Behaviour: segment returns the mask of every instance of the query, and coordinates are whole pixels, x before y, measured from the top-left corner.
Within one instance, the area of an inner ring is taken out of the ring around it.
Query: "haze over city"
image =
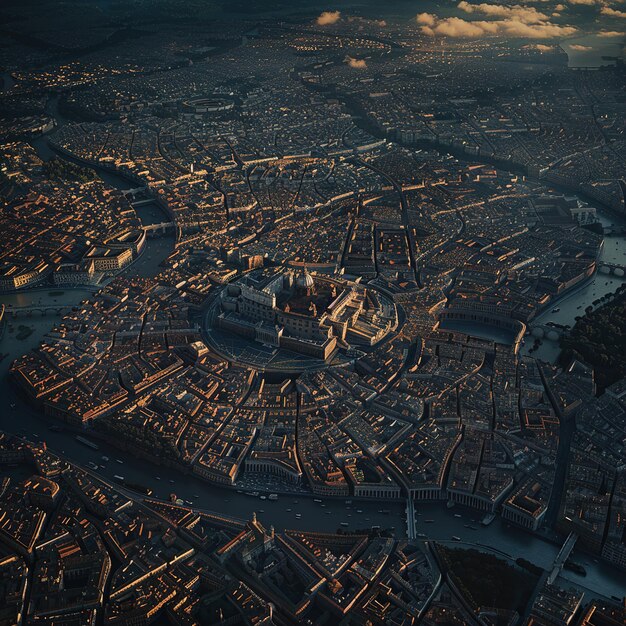
[[[622,0],[374,0],[326,2],[291,0],[4,0],[0,9],[0,626],[390,625],[395,626],[624,626],[626,622],[626,275],[626,6]]]

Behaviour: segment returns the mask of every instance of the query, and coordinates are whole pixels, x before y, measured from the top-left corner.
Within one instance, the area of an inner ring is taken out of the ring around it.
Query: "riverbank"
[[[593,276],[582,284],[575,287],[573,291],[565,293],[563,297],[552,302],[546,310],[535,318],[531,325],[547,325],[552,324],[573,327],[577,316],[582,316],[587,306],[593,306],[593,302],[615,292],[617,288],[626,282],[626,278],[596,272]],[[536,350],[529,352],[533,345],[532,336],[527,336],[525,344],[519,352],[524,355],[533,357],[548,363],[556,363],[560,353],[559,342],[544,339]],[[599,261],[610,263],[615,262],[626,263],[626,238],[620,237],[607,237]]]

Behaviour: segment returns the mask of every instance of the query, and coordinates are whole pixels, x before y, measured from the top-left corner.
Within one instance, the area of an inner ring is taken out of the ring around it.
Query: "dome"
[[[296,286],[301,289],[309,289],[313,288],[314,284],[314,280],[312,276],[305,267],[301,274],[299,274],[296,280]]]

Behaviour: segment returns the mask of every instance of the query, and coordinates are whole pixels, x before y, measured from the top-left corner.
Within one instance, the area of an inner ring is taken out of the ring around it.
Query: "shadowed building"
[[[372,346],[383,338],[392,328],[392,320],[385,314],[377,292],[356,285],[327,278],[315,277],[305,269],[297,272],[290,269],[270,275],[249,276],[234,284],[229,285],[222,295],[217,323],[218,327],[259,343],[288,350],[323,360],[329,360],[339,348],[348,349],[353,345]]]

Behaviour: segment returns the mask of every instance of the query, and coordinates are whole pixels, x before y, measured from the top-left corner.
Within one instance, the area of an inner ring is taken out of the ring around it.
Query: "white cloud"
[[[597,33],[599,37],[608,38],[613,38],[622,37],[626,35],[626,32],[622,31],[601,31]]]
[[[483,3],[475,4],[463,0],[458,4],[458,8],[469,14],[478,13],[492,17],[497,17],[516,20],[520,22],[530,24],[543,22],[549,19],[547,15],[538,11],[535,7],[516,5],[507,5]]]
[[[593,6],[598,5],[603,3],[603,0],[568,0],[570,4],[575,5]]]
[[[582,52],[589,51],[593,49],[592,46],[588,46],[579,44],[570,44],[569,47],[572,50]]]
[[[352,56],[347,56],[345,60],[349,67],[357,69],[363,69],[367,68],[367,63],[365,59],[359,59],[351,57]]]
[[[550,39],[574,35],[577,31],[576,27],[554,24],[546,20],[534,23],[527,23],[515,17],[505,19],[488,21],[484,20],[469,21],[458,17],[452,17],[440,19],[430,14],[421,14],[418,18],[418,23],[423,24],[422,33],[429,35],[439,35],[457,38],[479,38],[485,36],[499,36],[535,39]]]
[[[452,37],[478,38],[487,33],[482,26],[483,22],[475,22],[467,21],[463,19],[455,17],[450,17],[437,22],[433,30],[437,34]],[[489,23],[493,25],[495,23]]]
[[[604,6],[600,11],[602,15],[619,18],[626,19],[626,12],[618,10],[608,7]]]
[[[327,25],[334,24],[341,19],[341,15],[340,11],[324,11],[318,16],[317,21],[317,25]]]
[[[554,24],[549,22],[544,22],[536,24],[526,24],[513,20],[505,22],[500,22],[499,25],[503,33],[511,37],[521,37],[543,39],[550,39],[570,36],[576,33],[577,29],[572,26]]]
[[[421,13],[416,16],[416,20],[418,24],[433,27],[436,22],[436,16],[432,14],[428,13]]]

